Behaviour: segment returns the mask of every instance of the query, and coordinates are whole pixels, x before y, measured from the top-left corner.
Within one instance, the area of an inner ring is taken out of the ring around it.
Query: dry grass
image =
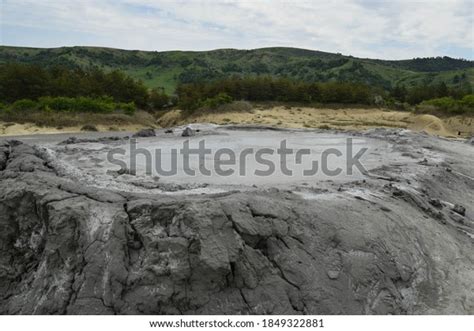
[[[130,116],[125,114],[116,113],[116,114],[82,113],[66,113],[44,112],[18,112],[14,113],[0,112],[0,121],[17,123],[21,124],[30,123],[34,124],[40,127],[63,127],[85,125],[89,124],[94,125],[122,125],[135,124],[150,125],[154,124],[154,117],[143,111],[137,111],[134,115]]]
[[[158,124],[163,127],[168,127],[190,123],[243,124],[258,124],[294,128],[309,128],[355,130],[363,130],[376,127],[399,128],[406,128],[418,131],[425,131],[434,135],[447,136],[470,136],[474,134],[474,118],[460,115],[448,117],[438,117],[431,115],[420,115],[408,112],[371,108],[343,108],[337,109],[323,108],[276,106],[270,108],[257,105],[253,109],[249,103],[231,103],[224,108],[217,111],[204,111],[191,114],[177,110],[171,110],[160,114],[159,118],[155,119],[151,114],[141,111],[132,116],[121,114],[64,114],[36,113],[23,114],[15,117],[0,113],[0,135],[9,135],[39,133],[72,132],[79,132],[84,125],[95,125],[99,131],[135,131],[145,127],[154,127]]]
[[[472,120],[463,116],[453,116],[439,119],[439,123],[435,125],[432,120],[410,112],[373,108],[323,108],[276,106],[270,108],[266,105],[256,105],[252,112],[200,113],[189,115],[179,110],[173,110],[166,113],[158,120],[161,126],[166,127],[191,123],[204,122],[220,124],[236,123],[269,125],[294,128],[311,128],[353,130],[362,130],[379,127],[394,128],[405,128],[420,131],[425,131],[432,134],[444,136],[457,136],[460,131],[462,136],[471,136],[474,132],[474,125]]]
[[[94,126],[100,131],[133,131],[145,127],[156,127],[156,119],[150,114],[143,111],[137,111],[134,115],[116,114],[78,113],[50,113],[46,112],[20,113],[4,113],[0,112],[0,135],[10,135],[34,133],[73,132],[79,132],[83,126]]]

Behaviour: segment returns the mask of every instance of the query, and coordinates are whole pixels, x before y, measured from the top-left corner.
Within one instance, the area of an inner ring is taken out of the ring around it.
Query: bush
[[[419,109],[429,110],[431,106],[435,110],[454,113],[464,113],[468,112],[470,113],[474,113],[474,95],[470,94],[463,97],[461,100],[450,97],[446,97],[431,99],[432,100],[423,101],[420,105]]]
[[[464,107],[471,111],[471,112],[474,111],[474,94],[470,94],[463,97],[461,101],[463,107]]]
[[[459,102],[451,97],[443,97],[441,98],[437,98],[429,100],[422,102],[425,104],[434,106],[444,110],[456,109],[459,104]]]
[[[149,96],[149,100],[150,108],[154,110],[161,109],[163,109],[167,107],[171,104],[171,100],[169,96],[159,89],[154,89],[150,92]]]
[[[126,114],[130,116],[131,116],[135,113],[136,109],[135,103],[133,102],[129,102],[131,103],[120,103],[117,105],[118,109],[123,111]]]
[[[71,110],[72,99],[70,98],[56,97],[58,98],[46,97],[41,97],[43,98],[39,98],[39,101],[41,109],[49,111],[53,110],[56,111],[67,111]]]
[[[215,109],[220,106],[226,104],[230,103],[233,101],[232,97],[227,94],[227,93],[222,92],[213,97],[205,99],[202,103],[202,106],[208,108]]]
[[[96,99],[88,97],[69,98],[69,97],[43,97],[39,99],[39,101],[42,110],[48,111],[51,110],[55,111],[76,112],[85,112],[106,113],[110,113],[114,111],[117,107],[112,98],[108,97],[96,98]]]
[[[433,113],[435,114],[440,112],[439,108],[438,108],[435,106],[424,103],[424,104],[417,105],[415,108],[415,112],[418,113]]]
[[[27,99],[18,100],[9,107],[4,108],[10,111],[32,111],[41,110],[46,113],[63,112],[100,113],[112,113],[117,110],[123,111],[126,114],[131,116],[135,113],[136,107],[134,102],[122,103],[124,102],[117,103],[110,97],[102,97],[98,98],[82,97],[73,98],[69,97],[48,97],[41,97],[38,102]]]
[[[246,101],[234,101],[230,103],[229,103],[219,106],[216,110],[219,112],[252,112],[253,110],[252,104]]]
[[[73,110],[77,111],[86,112],[109,113],[113,112],[116,108],[112,98],[106,98],[94,99],[87,97],[78,97],[73,105]]]
[[[89,125],[85,125],[81,127],[81,131],[97,132],[98,130],[96,126],[88,124]]]
[[[32,100],[28,99],[23,99],[15,101],[11,106],[11,109],[17,111],[26,111],[37,110],[38,108],[38,103]]]

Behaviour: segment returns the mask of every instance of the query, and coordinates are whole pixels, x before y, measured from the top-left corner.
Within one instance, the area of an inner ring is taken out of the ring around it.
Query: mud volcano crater
[[[350,137],[358,148],[369,148],[365,160],[368,172],[331,178],[317,175],[313,178],[275,176],[263,178],[186,177],[179,173],[173,178],[155,178],[138,173],[118,173],[106,160],[107,151],[116,147],[128,148],[130,142],[123,134],[112,138],[99,133],[70,137],[62,135],[3,139],[0,144],[0,314],[470,314],[474,313],[474,164],[474,147],[469,143],[438,138],[404,130],[374,130],[361,133],[340,133],[328,131],[290,130],[277,131],[264,128],[201,126],[194,137],[180,137],[181,128],[158,132],[155,137],[137,138],[139,147],[177,146],[187,139],[196,142],[203,137],[213,147],[226,146],[237,151],[249,146],[271,147],[285,138],[291,146],[308,146],[317,151],[328,145],[342,147],[341,142]]]

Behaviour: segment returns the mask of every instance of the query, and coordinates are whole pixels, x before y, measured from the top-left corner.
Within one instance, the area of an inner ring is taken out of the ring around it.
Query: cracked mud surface
[[[376,140],[388,148],[381,164],[374,165],[366,176],[338,181],[326,180],[263,185],[258,187],[210,185],[208,191],[191,190],[186,186],[169,195],[169,186],[158,190],[146,186],[132,191],[129,186],[104,188],[74,176],[84,175],[73,161],[67,168],[63,159],[53,152],[65,147],[56,143],[64,140],[30,143],[0,141],[0,313],[5,314],[474,314],[474,149],[471,144],[432,137],[401,130],[374,130],[365,133],[353,133],[354,138]],[[105,148],[118,142],[104,140],[91,142]],[[80,148],[71,143],[67,148]]]

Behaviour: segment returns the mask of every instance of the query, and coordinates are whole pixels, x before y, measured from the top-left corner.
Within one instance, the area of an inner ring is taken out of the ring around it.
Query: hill
[[[163,87],[167,93],[173,92],[178,83],[185,83],[223,78],[233,75],[268,75],[276,77],[286,77],[311,82],[343,81],[360,82],[388,89],[400,84],[408,87],[443,82],[450,87],[469,83],[474,85],[474,61],[446,57],[424,58],[395,61],[357,58],[338,54],[303,49],[278,47],[249,50],[225,49],[199,52],[185,51],[169,51],[163,52],[113,49],[96,47],[65,47],[48,49],[0,46],[0,63],[16,62],[38,64],[43,66],[62,65],[73,68],[78,67],[96,67],[106,70],[120,69],[132,77],[140,79],[150,88]]]

